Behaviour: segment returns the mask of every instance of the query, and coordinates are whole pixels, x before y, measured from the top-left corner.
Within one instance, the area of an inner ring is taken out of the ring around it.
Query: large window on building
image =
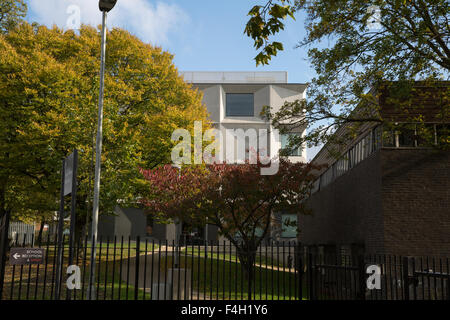
[[[226,93],[226,116],[229,117],[233,116],[237,116],[254,117],[254,94],[234,93]]]
[[[297,215],[293,214],[282,214],[281,219],[282,224],[281,229],[281,238],[296,238],[297,236]]]
[[[295,141],[295,138],[300,136],[300,133],[290,133],[286,134],[282,134],[281,137],[281,149],[285,152],[287,156],[301,156],[301,147],[290,148],[290,143]]]

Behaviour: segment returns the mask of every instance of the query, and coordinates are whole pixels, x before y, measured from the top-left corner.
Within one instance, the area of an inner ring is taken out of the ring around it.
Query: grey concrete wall
[[[115,234],[115,228],[116,216],[101,216],[100,218],[99,216],[98,229],[98,236],[104,238],[108,238],[113,239]],[[88,229],[91,230],[91,228]]]

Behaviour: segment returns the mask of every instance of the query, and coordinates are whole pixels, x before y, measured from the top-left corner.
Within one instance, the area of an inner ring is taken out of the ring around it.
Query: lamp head
[[[108,12],[113,9],[113,8],[116,4],[117,0],[100,0],[99,3],[99,7],[100,11],[104,12]]]

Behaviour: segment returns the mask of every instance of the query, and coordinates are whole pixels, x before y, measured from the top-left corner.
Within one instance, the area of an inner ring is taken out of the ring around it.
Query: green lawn
[[[202,256],[186,256],[181,253],[180,263],[180,267],[192,270],[192,283],[193,299],[246,300],[248,299],[248,282],[245,278],[239,262],[234,259],[223,260],[223,256],[219,255],[210,255],[206,258]],[[265,267],[266,266],[258,266],[254,268],[254,280],[252,292],[252,299],[257,300],[299,300],[299,283],[298,274],[280,268],[279,270]],[[166,263],[170,267],[173,262],[173,257],[169,256]],[[303,283],[303,296],[306,297],[306,290]],[[160,265],[164,266],[166,262],[163,258]]]

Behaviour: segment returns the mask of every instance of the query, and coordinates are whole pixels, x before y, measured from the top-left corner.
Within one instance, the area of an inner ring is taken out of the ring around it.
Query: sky
[[[256,66],[254,59],[257,53],[253,46],[252,40],[244,34],[245,25],[248,20],[248,11],[256,4],[265,4],[267,0],[118,0],[116,7],[108,14],[108,27],[119,27],[127,30],[145,42],[161,47],[174,55],[174,62],[180,71],[287,71],[289,83],[308,83],[315,74],[308,64],[306,49],[294,47],[305,36],[304,20],[302,16],[297,16],[295,21],[289,20],[283,33],[273,39],[283,42],[285,50],[273,58],[269,66]],[[75,28],[80,23],[98,26],[101,22],[101,14],[98,9],[98,0],[28,0],[28,21],[46,25],[50,27],[55,24],[64,29]],[[317,147],[307,152],[309,160],[317,153]]]

